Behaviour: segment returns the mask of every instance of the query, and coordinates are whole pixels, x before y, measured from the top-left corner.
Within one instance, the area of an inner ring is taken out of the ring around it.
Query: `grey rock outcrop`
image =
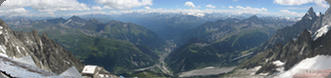
[[[18,32],[12,31],[1,19],[0,22],[0,55],[9,58],[13,59],[17,59],[25,57],[31,57],[35,65],[36,66],[44,70],[58,74],[62,73],[63,72],[69,68],[73,66],[80,70],[82,69],[83,64],[80,63],[79,60],[74,57],[71,53],[67,51],[61,46],[57,44],[52,40],[51,40],[44,34],[40,36],[38,32]],[[28,59],[24,59],[22,60],[26,60]]]
[[[247,61],[241,65],[245,68],[252,68],[258,66],[262,66],[257,73],[270,73],[279,72],[278,67],[272,62],[279,61],[280,61],[284,63],[284,70],[280,70],[282,71],[286,71],[293,67],[294,65],[298,63],[304,59],[312,57],[319,55],[331,55],[331,44],[330,46],[331,40],[331,32],[329,28],[327,27],[331,25],[330,20],[331,22],[331,8],[330,8],[326,11],[324,15],[320,13],[320,17],[316,15],[312,8],[310,8],[310,9],[302,19],[301,21],[298,21],[295,25],[279,30],[283,32],[281,32],[277,33],[268,43],[268,48],[264,50],[260,53],[248,61]],[[322,35],[320,35],[316,36],[316,33],[322,33]],[[326,0],[330,3],[331,1],[331,0]],[[302,33],[298,35],[297,36],[298,33]]]
[[[4,1],[7,1],[5,0],[0,0],[0,7]]]

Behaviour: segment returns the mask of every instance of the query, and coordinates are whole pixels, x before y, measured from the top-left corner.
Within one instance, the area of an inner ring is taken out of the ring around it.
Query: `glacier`
[[[277,78],[292,78],[295,74],[304,73],[308,71],[317,71],[330,70],[331,68],[331,64],[330,59],[331,61],[331,56],[322,55],[318,55],[316,56],[311,58],[307,58],[301,61],[289,70],[284,72],[278,73],[280,74],[274,77]]]

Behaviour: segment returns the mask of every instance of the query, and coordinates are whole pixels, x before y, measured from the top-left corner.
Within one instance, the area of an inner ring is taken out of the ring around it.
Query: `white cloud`
[[[328,4],[323,0],[274,0],[274,4],[275,3],[282,5],[301,5],[310,3],[314,3],[319,6],[326,8],[328,7]]]
[[[194,8],[196,7],[194,3],[190,1],[187,1],[187,3],[186,1],[184,5],[189,7]]]
[[[241,6],[237,6],[232,8],[235,9],[236,13],[239,14],[247,14],[245,13],[250,14],[257,14],[264,13],[268,11],[268,9],[264,8],[253,8],[248,6],[246,7]]]
[[[228,8],[233,9],[234,7],[233,6],[229,6]]]
[[[92,9],[95,10],[102,10],[105,9],[99,6],[93,6]]]
[[[145,6],[147,7],[143,7],[148,10],[152,8],[148,6]]]
[[[286,16],[303,16],[305,14],[303,13],[299,13],[287,10],[280,10],[281,13]]]
[[[234,15],[247,14],[256,14],[267,15],[271,15],[266,8],[255,8],[247,6],[248,7],[239,6],[235,6],[237,7],[233,7],[233,9],[222,9],[224,10],[218,9],[169,9],[159,8],[153,9],[155,8],[147,9],[139,9],[131,10],[133,9],[123,10],[115,10],[117,11],[112,10],[108,12],[104,12],[111,15],[114,14],[119,14],[136,13],[175,13],[187,15],[197,16],[201,17],[206,15],[207,14],[218,13]],[[83,14],[89,14],[87,13],[80,13]],[[89,12],[92,13],[96,13],[94,12]]]
[[[48,12],[61,11],[78,10],[85,10],[89,9],[86,4],[80,3],[76,0],[8,0],[3,3],[3,7],[8,8],[20,8],[31,7],[33,9],[43,12]]]
[[[28,10],[27,10],[24,8],[14,8],[12,9],[0,9],[0,15],[11,16],[22,16],[26,14],[27,12],[28,14]]]
[[[148,6],[152,5],[152,0],[95,0],[97,3],[102,4],[113,9],[129,9],[137,7]]]
[[[207,7],[205,8],[216,8],[216,6],[209,4],[205,6]]]

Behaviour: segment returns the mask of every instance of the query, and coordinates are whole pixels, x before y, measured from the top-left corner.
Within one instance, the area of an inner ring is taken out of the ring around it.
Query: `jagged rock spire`
[[[310,7],[307,13],[307,15],[308,15],[314,18],[315,17],[317,16],[313,8],[314,7]]]
[[[310,7],[308,11],[308,14],[312,14],[310,15],[315,14],[313,7]]]
[[[315,13],[313,8],[311,6],[310,8],[303,18],[304,19],[313,20],[317,18],[317,17],[316,13]]]

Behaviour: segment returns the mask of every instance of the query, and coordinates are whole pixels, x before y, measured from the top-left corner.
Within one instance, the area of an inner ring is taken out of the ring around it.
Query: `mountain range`
[[[329,30],[330,8],[324,14],[320,13],[318,17],[312,8],[310,8],[306,14],[302,19],[292,26],[288,27],[278,30],[276,34],[265,44],[263,44],[268,46],[260,47],[264,49],[256,55],[250,59],[242,63],[238,69],[231,73],[222,77],[271,77],[280,78],[303,77],[308,77],[312,78],[317,77],[326,77],[326,78],[330,77],[329,73],[323,75],[319,75],[325,71],[329,70],[330,64],[326,63],[329,59],[330,52],[330,34]],[[248,71],[254,74],[244,73]],[[310,72],[304,72],[308,70]]]
[[[73,56],[71,59],[79,58],[78,63],[97,65],[101,66],[112,73],[125,76],[132,77],[136,76],[141,77],[187,77],[196,76],[196,74],[186,74],[192,72],[201,71],[210,72],[204,70],[213,68],[216,70],[224,70],[224,68],[236,68],[234,71],[227,74],[222,73],[210,74],[202,74],[202,78],[205,75],[214,75],[222,77],[232,76],[239,73],[238,77],[248,75],[242,72],[256,72],[256,76],[266,76],[275,75],[269,73],[277,73],[280,68],[275,66],[274,62],[280,63],[284,65],[284,71],[289,70],[296,64],[305,59],[321,54],[327,54],[327,48],[320,49],[316,46],[326,46],[327,39],[325,30],[329,28],[325,21],[328,16],[328,12],[325,14],[316,15],[312,7],[303,18],[296,22],[291,20],[272,17],[259,17],[255,15],[246,18],[226,17],[214,18],[212,19],[192,16],[172,15],[161,15],[157,14],[143,20],[144,16],[138,17],[128,18],[129,16],[121,18],[117,17],[109,18],[103,18],[109,20],[103,20],[99,18],[83,18],[80,16],[74,16],[67,18],[53,18],[33,20],[26,18],[9,19],[5,20],[14,31],[18,38],[23,38],[27,35],[29,36],[41,36],[47,38],[47,40],[54,40],[53,44],[58,43],[59,47],[63,46],[67,53],[72,52]],[[250,69],[258,67],[260,69],[255,71],[246,71],[240,70],[246,68]],[[55,72],[58,74],[69,68],[67,67]],[[290,57],[298,53],[303,56],[294,57]],[[109,19],[117,19],[128,22],[123,22]],[[315,49],[317,51],[323,50],[319,53],[314,53]],[[33,32],[32,35],[22,32]],[[41,32],[46,34],[39,34],[36,32]],[[75,67],[80,70],[79,66]],[[267,61],[262,59],[269,59]]]
[[[213,22],[208,22],[188,32],[183,41],[187,41],[184,45],[179,47],[172,52],[167,59],[168,64],[171,69],[175,72],[182,72],[205,67],[211,66],[220,67],[229,66],[233,66],[237,65],[241,61],[237,57],[250,55],[254,54],[254,50],[271,37],[276,30],[287,26],[293,23],[286,21],[264,20],[256,16],[252,16],[242,20],[234,18],[230,18]]]
[[[151,31],[141,26],[130,23],[125,23],[117,21],[112,21],[105,23],[101,23],[94,19],[86,20],[81,18],[77,16],[74,16],[68,19],[58,18],[32,21],[28,24],[25,23],[21,24],[15,24],[16,22],[8,23],[14,26],[11,27],[17,31],[22,31],[26,32],[35,30],[37,31],[47,33],[48,37],[54,40],[65,48],[70,51],[84,63],[102,66],[111,72],[116,74],[130,71],[140,68],[154,65],[157,61],[158,57],[157,53],[153,51],[158,49],[158,45],[161,45],[162,41]],[[103,61],[107,59],[107,62]]]

